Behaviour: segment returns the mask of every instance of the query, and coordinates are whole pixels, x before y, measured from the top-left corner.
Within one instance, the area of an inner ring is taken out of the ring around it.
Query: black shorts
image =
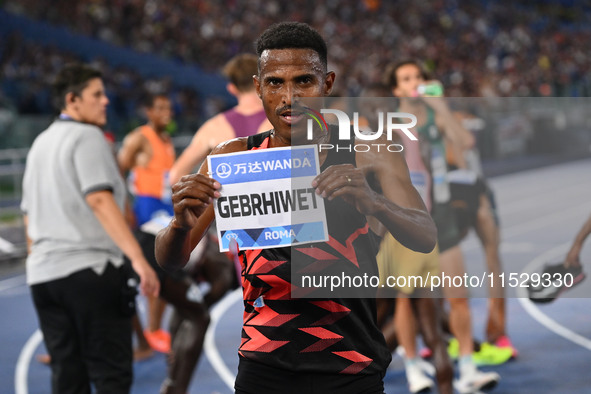
[[[486,186],[482,178],[478,178],[474,184],[458,183],[450,182],[450,188],[452,203],[461,202],[464,207],[470,214],[475,216],[478,210],[480,203],[480,195],[486,192]]]
[[[438,233],[437,239],[440,253],[441,253],[459,244],[462,238],[462,235],[459,228],[457,215],[453,207],[450,202],[442,204],[434,204],[431,215],[436,226]]]
[[[496,209],[496,204],[493,192],[483,178],[479,178],[474,184],[450,183],[451,199],[451,203],[457,217],[457,224],[463,239],[469,229],[476,226],[478,211],[480,207],[480,196],[484,194],[489,201],[491,208],[491,213],[498,227],[499,221]]]
[[[154,270],[161,284],[164,283],[165,278],[170,277],[176,280],[181,280],[188,275],[182,270],[178,270],[174,272],[167,272],[157,263],[155,255],[155,242],[156,236],[139,230],[135,232],[135,236],[139,244],[146,259]]]
[[[383,374],[359,375],[333,374],[305,372],[296,372],[272,367],[240,356],[237,376],[235,384],[235,393],[240,394],[274,394],[278,393],[293,394],[323,394],[328,393],[351,394],[384,394]]]

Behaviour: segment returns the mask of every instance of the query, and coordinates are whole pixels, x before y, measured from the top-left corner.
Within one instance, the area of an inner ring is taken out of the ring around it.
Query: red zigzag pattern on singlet
[[[276,275],[268,274],[274,269],[287,261],[271,261],[264,258],[260,253],[253,258],[252,251],[247,251],[246,260],[251,262],[244,272],[244,287],[247,292],[244,299],[252,303],[260,295],[264,295],[265,299],[272,300],[289,299],[292,285]],[[239,354],[243,351],[264,352],[271,352],[290,342],[271,340],[261,333],[255,326],[278,327],[294,319],[300,314],[279,314],[268,306],[257,308],[255,313],[245,314],[244,331],[248,338],[242,338]],[[300,351],[301,353],[316,352],[322,351],[342,340],[342,336],[320,326],[329,326],[351,313],[350,309],[332,300],[324,301],[310,301],[310,303],[327,311],[327,315],[306,327],[299,327],[301,331],[321,339]],[[344,245],[331,236],[327,244],[353,264],[359,266],[353,243],[360,235],[369,233],[369,225],[367,224],[351,234],[346,240]],[[373,360],[355,351],[332,352],[336,355],[350,360],[354,363],[340,372],[346,374],[355,374],[366,368]],[[313,246],[312,248],[298,248],[299,251],[317,260],[312,266],[314,271],[327,262],[340,260],[335,255]],[[252,282],[255,277],[269,286],[253,286]]]
[[[330,300],[324,301],[311,301],[310,303],[323,309],[329,311],[329,314],[321,319],[311,324],[310,326],[317,326],[330,325],[343,318],[351,312],[350,309],[334,301]]]
[[[240,347],[240,351],[267,352],[265,353],[271,352],[284,345],[290,342],[288,341],[279,341],[271,340],[263,335],[260,331],[253,327],[244,325],[243,329],[250,339],[242,338],[242,343]]]
[[[373,360],[355,351],[341,351],[332,353],[336,355],[347,359],[354,362],[354,363],[349,366],[341,371],[340,373],[345,374],[357,374],[371,364]]]
[[[343,336],[337,334],[324,328],[320,327],[312,327],[308,328],[300,328],[298,329],[316,337],[320,338],[320,340],[300,351],[300,353],[313,352],[318,352],[323,350],[342,340]]]
[[[244,297],[245,301],[253,301],[261,295],[268,299],[276,300],[281,299],[290,299],[291,284],[285,280],[275,275],[267,274],[274,269],[288,262],[284,260],[268,260],[259,253],[255,258],[250,257],[257,251],[247,251],[246,259],[251,262],[247,267],[244,273],[243,280],[243,286],[245,290]],[[268,286],[254,286],[252,282],[255,278],[266,283]]]
[[[304,273],[311,274],[309,273],[321,272],[326,269],[334,263],[341,261],[340,258],[324,250],[317,247],[303,247],[299,248],[296,248],[297,251],[310,257],[315,260],[315,261],[298,270],[300,274]],[[327,245],[331,246],[333,250],[339,253],[348,260],[352,262],[355,266],[359,267],[357,256],[353,246],[353,243],[360,235],[367,234],[369,230],[369,226],[367,223],[365,226],[358,229],[347,238],[344,245],[342,244],[331,236],[329,238]]]
[[[365,226],[358,229],[349,236],[346,241],[346,245],[347,246],[343,245],[331,236],[329,238],[328,244],[341,254],[348,260],[354,264],[355,266],[359,267],[357,256],[355,250],[353,246],[353,242],[361,235],[369,233],[369,224],[367,222]]]
[[[280,299],[289,298],[290,288],[289,283],[275,275],[268,275],[272,270],[286,263],[286,261],[274,261],[268,260],[259,254],[253,260],[244,274],[244,281],[243,285],[246,293],[244,298],[248,302],[252,302],[260,295],[264,294],[266,299]],[[290,342],[288,341],[278,341],[272,340],[263,335],[255,326],[276,327],[280,326],[295,318],[299,314],[280,314],[266,305],[264,308],[257,308],[256,312],[252,313],[245,313],[245,319],[243,329],[248,338],[242,338],[240,352],[244,351],[263,352],[271,352]],[[254,286],[251,282],[254,278],[275,284],[275,286],[270,285],[262,287]],[[283,289],[283,291],[275,292],[274,289]]]
[[[254,326],[271,327],[278,327],[301,315],[298,314],[280,314],[272,309],[268,305],[255,309],[252,303],[262,294],[266,300],[289,300],[292,284],[276,275],[268,274],[273,270],[287,261],[272,261],[265,259],[262,255],[262,250],[245,251],[243,271],[244,300],[252,306],[254,311],[247,313],[245,310],[243,331],[247,338],[242,337],[239,353],[244,357],[243,351],[270,353],[291,341],[271,340],[264,335]],[[331,300],[311,301],[309,303],[327,311],[327,315],[305,327],[297,328],[302,332],[317,337],[318,341],[300,351],[301,353],[318,352],[322,351],[342,340],[343,336],[319,326],[329,326],[350,314],[351,310],[343,305]],[[326,244],[353,264],[359,268],[359,264],[353,243],[360,235],[367,234],[370,226],[367,224],[352,233],[346,240],[344,245],[331,236]],[[297,249],[312,258],[313,262],[304,269],[309,272],[321,271],[334,262],[342,260],[332,254],[317,247]],[[346,374],[355,374],[366,368],[373,360],[353,350],[332,352],[332,354],[354,362],[340,372]],[[268,148],[269,137],[259,146],[252,150]],[[252,284],[256,279],[257,285]]]
[[[280,314],[275,311],[268,306],[257,309],[258,314],[249,320],[248,323],[249,326],[257,326],[278,327],[286,323],[299,315],[300,314]]]

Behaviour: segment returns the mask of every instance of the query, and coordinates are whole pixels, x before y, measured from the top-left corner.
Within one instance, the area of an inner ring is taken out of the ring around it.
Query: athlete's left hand
[[[337,197],[341,197],[348,203],[356,208],[361,213],[365,215],[372,215],[376,209],[377,193],[371,189],[363,172],[359,169],[350,164],[332,165],[316,177],[311,185],[316,189],[316,193],[322,197],[326,198],[330,201]]]

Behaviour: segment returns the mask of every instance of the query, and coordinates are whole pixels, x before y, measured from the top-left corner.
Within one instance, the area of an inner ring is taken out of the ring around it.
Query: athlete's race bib
[[[218,236],[221,251],[228,251],[231,241],[235,240],[241,250],[281,247],[315,242],[328,241],[328,236],[324,200],[316,194],[311,184],[313,180],[320,172],[319,167],[317,145],[258,150],[209,156],[208,163],[212,177],[222,185],[221,196],[215,200],[214,206]]]

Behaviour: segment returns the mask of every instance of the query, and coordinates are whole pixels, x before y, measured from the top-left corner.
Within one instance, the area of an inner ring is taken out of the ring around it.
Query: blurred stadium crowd
[[[4,39],[2,55],[0,62],[2,78],[0,95],[5,103],[14,107],[20,114],[45,114],[54,113],[50,98],[50,88],[51,78],[68,62],[83,60],[74,53],[62,51],[54,47],[44,47],[23,37],[19,34],[12,34]],[[194,130],[203,121],[198,115],[203,113],[201,97],[193,90],[172,85],[167,75],[157,79],[145,79],[136,71],[124,66],[112,66],[103,58],[97,57],[91,63],[103,72],[104,81],[109,94],[110,104],[108,108],[110,125],[128,131],[139,125],[141,116],[141,104],[146,92],[168,92],[173,100],[175,113],[183,113],[184,127]],[[210,111],[216,112],[217,108]]]
[[[217,71],[230,57],[240,52],[252,52],[252,42],[263,29],[274,22],[282,20],[297,20],[310,23],[322,33],[331,47],[330,65],[338,74],[336,89],[342,96],[355,96],[365,84],[379,80],[385,65],[393,60],[411,57],[426,60],[426,66],[446,85],[448,96],[591,96],[591,53],[588,49],[591,38],[591,7],[575,0],[504,2],[486,0],[463,2],[452,0],[401,0],[393,2],[377,0],[331,0],[321,3],[309,0],[255,0],[244,2],[233,0],[188,0],[172,2],[157,0],[55,0],[47,8],[47,2],[36,0],[5,0],[2,5],[5,11],[56,25],[66,26],[77,33],[188,65],[197,65],[207,71]],[[76,54],[38,45],[19,35],[0,38],[0,71],[3,75],[2,92],[13,99],[19,113],[45,113],[50,111],[49,95],[45,87],[51,77],[65,62],[76,59]],[[172,85],[165,74],[161,78],[145,80],[132,69],[111,66],[106,58],[97,58],[95,62],[104,72],[111,99],[111,111],[119,118],[137,118],[140,99],[144,91],[166,90],[171,92],[176,112],[186,116],[193,115],[195,125],[225,105],[185,88]]]

